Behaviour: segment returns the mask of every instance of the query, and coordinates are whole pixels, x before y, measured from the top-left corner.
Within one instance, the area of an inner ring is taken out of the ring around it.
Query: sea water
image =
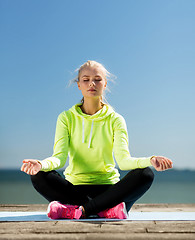
[[[195,203],[195,171],[185,170],[171,170],[173,169],[162,172],[158,172],[154,170],[155,178],[153,183],[151,187],[136,203]],[[31,183],[29,176],[19,170],[0,170],[0,204],[40,204],[49,203],[41,195],[36,192]],[[128,172],[120,172],[122,178],[127,173]],[[62,174],[62,170],[58,172]]]

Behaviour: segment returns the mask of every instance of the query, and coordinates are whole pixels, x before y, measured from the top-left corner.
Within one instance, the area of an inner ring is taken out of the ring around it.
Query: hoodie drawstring
[[[90,136],[88,148],[90,148],[91,142],[92,132],[93,128],[93,124],[94,120],[93,119],[91,127]]]
[[[92,136],[93,126],[94,120],[92,120],[92,123],[91,128],[89,141],[88,148],[90,148],[91,144],[91,140]],[[82,126],[83,124],[82,138],[82,143],[84,143],[84,116],[83,118],[83,122]]]
[[[82,139],[82,143],[84,143],[84,116],[83,118],[83,130]]]

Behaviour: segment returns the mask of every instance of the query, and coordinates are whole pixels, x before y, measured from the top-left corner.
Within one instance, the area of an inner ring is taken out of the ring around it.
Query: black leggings
[[[128,212],[132,206],[150,187],[153,181],[154,177],[153,171],[148,167],[147,168],[131,170],[128,174],[115,184],[95,185],[74,185],[62,177],[57,171],[53,171],[45,172],[41,171],[37,174],[31,176],[31,180],[34,187],[40,194],[50,202],[55,200],[65,204],[67,204],[83,206],[85,210],[86,216],[94,215],[108,208],[114,207],[121,202],[125,202],[127,210]]]

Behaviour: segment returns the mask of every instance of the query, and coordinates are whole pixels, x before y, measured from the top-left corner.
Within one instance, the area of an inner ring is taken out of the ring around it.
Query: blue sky
[[[100,62],[112,73],[117,77],[114,84],[110,84],[111,93],[107,95],[108,102],[121,114],[125,117],[129,135],[129,144],[131,155],[135,157],[157,155],[163,155],[172,159],[176,168],[195,169],[195,149],[194,145],[195,127],[195,30],[195,1],[191,0],[153,0],[101,0],[97,1],[85,0],[51,0],[0,0],[0,43],[1,69],[0,73],[1,83],[1,131],[0,168],[19,168],[24,158],[42,159],[49,157],[52,153],[56,121],[58,114],[69,108],[80,100],[82,96],[76,86],[67,87],[68,81],[76,76],[74,70],[88,60],[95,60]]]

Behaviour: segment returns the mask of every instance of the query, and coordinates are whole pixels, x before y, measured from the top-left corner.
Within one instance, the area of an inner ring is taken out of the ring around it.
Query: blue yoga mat
[[[127,221],[195,221],[195,212],[130,212],[129,215],[128,219],[124,219]],[[0,222],[15,221],[56,221],[49,218],[47,216],[46,212],[0,212]],[[70,220],[73,221],[120,221],[122,220],[114,219],[97,218],[95,219],[88,219]],[[57,220],[60,221],[71,221],[68,219],[60,219],[62,220]]]

